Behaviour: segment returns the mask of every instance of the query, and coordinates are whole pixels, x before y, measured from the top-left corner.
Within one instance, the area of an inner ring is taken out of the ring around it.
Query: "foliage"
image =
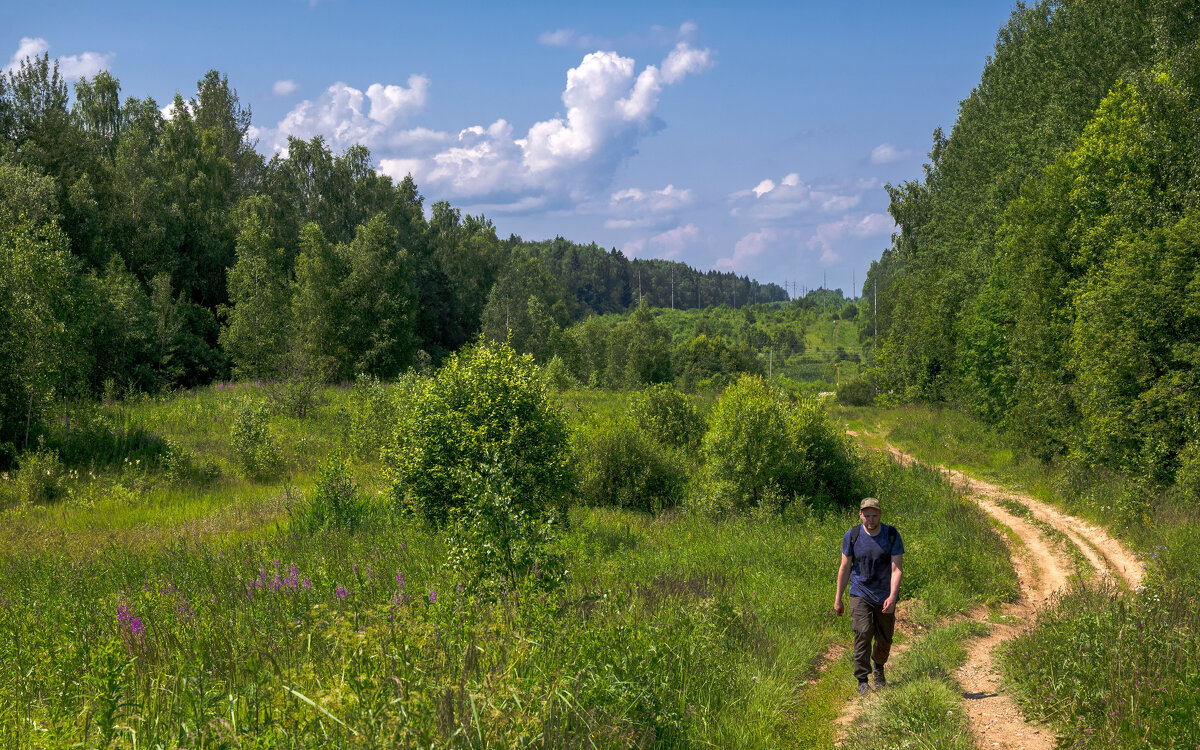
[[[461,470],[494,461],[512,484],[517,503],[534,517],[554,509],[562,516],[572,480],[567,465],[569,449],[566,424],[559,407],[555,404],[532,357],[517,354],[508,344],[482,341],[450,357],[434,377],[413,393],[407,418],[396,423],[395,444],[387,459],[393,470],[395,497],[402,506],[410,501],[430,519],[439,524],[447,520],[452,508],[464,506],[470,500]]]
[[[350,406],[344,418],[349,431],[349,447],[354,456],[364,459],[378,459],[381,450],[391,439],[400,420],[397,399],[407,388],[401,387],[394,393],[376,377],[359,374],[352,389]],[[405,385],[409,385],[412,376],[406,376]]]
[[[553,512],[532,514],[528,505],[515,498],[515,489],[494,463],[465,473],[462,479],[468,500],[465,504],[452,510],[447,531],[447,564],[469,593],[493,600],[500,599],[519,589],[542,592],[553,592],[562,586],[568,573],[565,557],[558,548],[558,530],[562,522]]]
[[[873,379],[866,377],[848,378],[836,391],[836,397],[839,404],[850,406],[869,406],[874,403],[876,394],[876,387]]]
[[[682,453],[641,424],[628,416],[621,416],[614,419],[594,418],[577,429],[574,438],[574,464],[579,477],[578,497],[586,504],[596,506],[613,506],[654,513],[676,506],[681,502],[688,483],[688,464]]]
[[[846,437],[829,421],[824,408],[815,397],[803,397],[794,402],[756,376],[744,376],[725,391],[713,409],[703,444],[706,466],[706,481],[724,483],[721,494],[732,501],[733,507],[784,507],[795,500],[846,503],[858,494],[857,458]]]
[[[65,469],[57,453],[39,444],[38,448],[22,453],[18,458],[16,471],[13,477],[13,485],[10,489],[18,502],[37,504],[47,503],[60,498],[64,492]]]
[[[678,448],[696,449],[706,429],[704,421],[693,402],[669,384],[657,384],[648,387],[636,395],[631,403],[631,414],[641,428],[664,444]]]
[[[262,401],[246,400],[238,405],[231,426],[230,441],[235,459],[239,467],[248,477],[262,477],[271,475],[279,466],[281,458],[277,444],[270,431],[270,421],[271,411],[268,405]]]
[[[978,86],[962,104],[951,135],[936,131],[924,179],[889,188],[892,212],[901,232],[868,277],[868,287],[879,287],[880,344],[878,353],[880,388],[896,400],[956,401],[1022,439],[1043,462],[1069,456],[1125,474],[1151,492],[1171,484],[1200,410],[1192,397],[1197,313],[1191,288],[1197,258],[1200,88],[1196,87],[1200,50],[1193,42],[1200,18],[1175,3],[1072,2],[1019,5],[1001,33]]]
[[[362,496],[351,475],[347,464],[340,454],[335,452],[326,459],[319,469],[316,483],[307,502],[292,510],[291,527],[298,532],[308,534],[330,529],[353,534],[363,523],[368,513],[367,502]]]

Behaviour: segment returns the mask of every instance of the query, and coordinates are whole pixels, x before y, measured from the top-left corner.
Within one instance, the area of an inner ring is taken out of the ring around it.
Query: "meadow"
[[[74,434],[106,435],[89,455],[59,432],[59,457],[38,468],[44,480],[15,473],[5,477],[0,586],[0,743],[7,747],[307,747],[328,746],[831,747],[832,722],[853,688],[844,662],[823,666],[826,650],[849,640],[848,623],[833,616],[830,605],[840,539],[856,516],[839,505],[794,503],[782,511],[741,511],[714,517],[682,505],[657,513],[573,504],[553,543],[567,574],[553,587],[530,576],[487,594],[469,586],[449,563],[446,532],[417,515],[395,512],[388,470],[379,459],[379,398],[403,398],[403,387],[363,383],[319,390],[303,418],[272,410],[260,439],[270,447],[270,469],[248,470],[233,427],[248,403],[273,404],[271,385],[232,384],[83,408],[71,417]],[[874,453],[861,455],[860,479],[902,525],[911,562],[905,572],[906,617],[923,628],[975,605],[1009,598],[1016,587],[1003,545],[981,514],[930,471],[902,469]],[[615,419],[629,410],[630,394],[582,389],[555,398],[573,431],[589,420]],[[303,512],[333,482],[360,505],[356,528],[313,528]],[[917,711],[930,705],[929,691],[947,691],[943,670],[912,659],[910,686],[901,665],[896,696]],[[947,718],[937,702],[939,724],[917,732],[951,734],[961,714]],[[718,398],[697,399],[704,414]]]

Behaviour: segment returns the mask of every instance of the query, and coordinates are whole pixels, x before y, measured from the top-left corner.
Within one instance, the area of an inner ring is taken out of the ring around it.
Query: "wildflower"
[[[429,596],[429,602],[434,604],[437,600],[437,590],[431,590]]]
[[[343,586],[338,586],[335,592],[335,596],[340,600],[345,600],[348,594],[347,590]]]
[[[406,582],[406,578],[403,572],[398,570],[395,579],[399,588],[402,590],[405,588]]]

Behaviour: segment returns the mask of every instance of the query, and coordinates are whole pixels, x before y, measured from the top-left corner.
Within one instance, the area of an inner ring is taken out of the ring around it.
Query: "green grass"
[[[830,722],[852,685],[843,663],[818,673],[819,658],[832,644],[849,642],[848,624],[830,612],[840,537],[855,520],[850,511],[711,520],[677,511],[656,517],[611,509],[575,509],[560,543],[572,572],[564,589],[550,594],[522,585],[494,604],[459,591],[440,533],[415,521],[377,512],[358,534],[297,534],[288,530],[288,496],[300,503],[318,463],[348,439],[344,421],[357,402],[350,389],[328,389],[308,419],[272,418],[270,427],[285,459],[279,476],[260,480],[241,477],[227,437],[234,402],[250,389],[204,391],[110,407],[121,419],[179,444],[194,462],[211,462],[219,471],[198,481],[172,475],[161,465],[97,463],[92,474],[68,480],[66,496],[45,506],[19,505],[0,512],[0,738],[2,746],[388,746],[392,745],[625,747],[629,746],[814,747],[832,742]],[[928,622],[1015,594],[1015,583],[1002,543],[981,515],[928,470],[904,471],[884,460],[869,460],[867,482],[886,503],[886,519],[902,528],[908,550],[904,596],[918,600]],[[622,409],[627,395],[587,391],[564,396],[572,421]],[[356,479],[377,508],[386,502],[381,466],[367,457],[354,465]]]
[[[861,715],[849,733],[845,747],[865,750],[877,748],[950,748],[967,750],[974,747],[952,672],[967,658],[962,642],[968,638],[985,635],[989,629],[987,625],[971,621],[961,620],[935,628],[915,641],[910,648],[890,663],[888,688],[868,700]]]
[[[1064,593],[1030,630],[1011,642],[1001,660],[1007,682],[1029,714],[1051,723],[1077,747],[1098,748],[1159,747],[1193,747],[1200,738],[1195,718],[1200,712],[1200,642],[1195,638],[1200,608],[1200,548],[1193,542],[1200,531],[1200,508],[1179,501],[1174,489],[1149,487],[1069,459],[1045,465],[1021,452],[1019,439],[1009,439],[968,416],[946,408],[912,406],[893,409],[839,409],[839,417],[876,446],[888,441],[927,462],[942,464],[1023,491],[1106,528],[1133,549],[1146,565],[1145,588],[1130,593],[1094,577]],[[1075,565],[1086,569],[1082,554],[1076,550]],[[1008,507],[1015,512],[1028,511],[1017,503]]]

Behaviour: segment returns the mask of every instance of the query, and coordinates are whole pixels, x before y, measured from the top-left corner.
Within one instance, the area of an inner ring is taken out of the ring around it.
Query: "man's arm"
[[[842,594],[848,582],[851,570],[852,564],[851,558],[843,553],[838,573],[837,587],[835,595],[834,606],[835,614],[839,616],[843,614],[844,610],[844,606],[842,600]],[[898,587],[898,579],[894,585]]]
[[[891,567],[891,584],[890,595],[883,604],[882,609],[883,613],[890,613],[894,612],[898,597],[901,579],[902,579],[902,561],[903,555],[893,555]]]

